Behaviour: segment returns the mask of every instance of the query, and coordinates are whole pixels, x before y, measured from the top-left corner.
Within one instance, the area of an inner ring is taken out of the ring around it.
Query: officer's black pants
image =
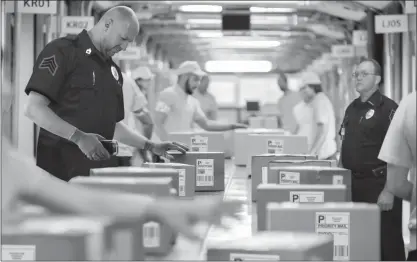
[[[389,211],[381,211],[381,261],[405,261],[405,247],[402,234],[402,200],[396,197],[394,201],[394,207]],[[364,178],[359,178],[352,176],[352,201],[356,202],[377,203],[378,198],[385,184],[385,179],[376,177],[372,175]]]
[[[417,261],[417,250],[412,250],[414,251],[410,251],[408,254],[407,261]]]
[[[40,139],[37,146],[37,155],[36,160],[37,166],[43,169],[55,177],[67,182],[77,176],[89,176],[90,170],[91,168],[114,167],[118,166],[118,160],[115,156],[109,160],[103,161],[93,161],[88,159],[80,150],[76,145],[69,144],[66,142],[58,142],[54,144],[43,143]]]

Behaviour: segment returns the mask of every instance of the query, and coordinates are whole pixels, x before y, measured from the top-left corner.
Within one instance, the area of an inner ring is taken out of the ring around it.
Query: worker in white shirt
[[[225,124],[214,121],[207,118],[201,108],[199,103],[196,98],[192,96],[193,92],[199,85],[202,77],[206,75],[201,69],[198,63],[194,61],[185,61],[174,71],[178,77],[176,86],[169,87],[165,89],[160,93],[155,109],[155,116],[154,120],[157,136],[163,141],[167,140],[169,133],[174,132],[188,131],[192,130],[192,124],[195,122],[203,129],[207,131],[225,131],[240,128],[246,128],[246,125],[240,124]]]
[[[300,90],[304,101],[302,105],[297,106],[295,112],[299,121],[298,126],[298,133],[305,133],[308,139],[309,149],[309,154],[317,155],[319,159],[336,159],[336,154],[337,150],[336,139],[335,113],[330,99],[323,93],[320,78],[314,73],[306,73],[302,79],[303,84]],[[303,116],[299,114],[307,114]]]
[[[217,112],[218,108],[217,103],[215,98],[208,90],[210,82],[210,79],[208,75],[204,75],[201,80],[200,84],[197,89],[193,94],[194,97],[199,101],[201,108],[209,120],[216,120],[217,118]]]
[[[408,261],[417,261],[416,230],[417,230],[416,221],[416,156],[416,99],[417,93],[414,91],[405,97],[401,102],[392,119],[379,154],[378,158],[387,163],[387,180],[384,188],[380,194],[377,202],[383,211],[387,211],[392,209],[394,204],[394,196],[404,199],[411,202],[411,213],[409,225],[410,233],[410,243],[409,248]],[[410,180],[406,179],[410,172]]]
[[[123,82],[123,94],[125,118],[124,118],[123,122],[132,129],[144,135],[147,139],[151,139],[153,131],[153,122],[149,111],[147,107],[148,103],[146,98],[138,85],[138,82],[144,85],[152,80],[153,75],[147,67],[142,66],[132,71],[130,78],[126,73],[122,73],[124,81]],[[128,159],[137,152],[137,156],[143,161],[149,160],[149,155],[143,150],[137,150],[132,147],[119,143],[119,156]],[[129,161],[121,160],[123,161],[119,164],[124,166],[129,165]]]
[[[278,101],[279,124],[279,127],[291,132],[295,132],[296,125],[296,121],[293,112],[294,107],[303,100],[300,94],[289,89],[288,84],[288,80],[286,76],[283,72],[278,72],[278,78],[277,83],[279,87],[283,93],[283,95]]]

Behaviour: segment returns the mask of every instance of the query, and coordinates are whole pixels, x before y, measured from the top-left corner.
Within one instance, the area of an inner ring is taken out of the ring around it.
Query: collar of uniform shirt
[[[82,49],[85,50],[86,54],[91,55],[96,55],[105,61],[106,61],[112,58],[106,58],[94,45],[90,37],[85,29],[78,35],[78,41]]]
[[[377,90],[376,90],[368,100],[364,103],[361,102],[361,101],[359,96],[355,101],[355,106],[361,105],[366,103],[374,107],[377,107],[381,106],[383,102],[382,95],[379,89]]]

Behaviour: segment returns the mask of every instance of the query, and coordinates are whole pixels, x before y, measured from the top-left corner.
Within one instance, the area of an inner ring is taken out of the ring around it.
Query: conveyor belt
[[[182,236],[179,236],[176,244],[172,252],[167,256],[163,258],[147,258],[147,260],[194,260],[205,260],[205,241],[201,243],[192,242]],[[196,198],[203,198],[209,196],[217,195],[221,194],[225,197],[227,197],[228,193],[236,168],[231,160],[226,160],[225,165],[225,178],[226,186],[224,192],[215,193],[211,192],[207,193],[198,192]],[[209,235],[210,229],[210,225],[206,224],[198,224],[195,229],[200,235],[206,235],[206,240]]]

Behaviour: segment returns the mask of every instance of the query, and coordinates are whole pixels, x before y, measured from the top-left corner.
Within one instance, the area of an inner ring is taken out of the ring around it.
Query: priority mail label
[[[300,173],[298,172],[280,171],[279,174],[279,183],[282,184],[300,184]]]
[[[346,212],[316,212],[316,234],[322,234],[333,235],[334,243],[334,255],[333,259],[339,261],[341,260],[348,261],[350,256],[350,250],[349,246],[350,242],[349,234],[350,224],[350,214]]]
[[[237,253],[231,253],[230,256],[230,261],[278,261],[280,260],[280,256],[276,255],[262,254],[257,254]]]
[[[2,255],[1,260],[4,261],[11,261],[15,260],[26,261],[36,261],[36,246],[32,245],[2,245]]]
[[[267,141],[267,153],[270,154],[283,154],[284,152],[284,141],[282,140],[274,139],[270,139],[268,140]]]
[[[143,225],[143,244],[145,248],[156,248],[160,246],[160,244],[161,232],[159,223],[153,222],[148,222]]]
[[[196,186],[201,186],[199,187],[206,186],[214,186],[214,159],[197,159],[196,170]]]
[[[341,175],[333,175],[332,179],[333,185],[343,185],[343,176]]]
[[[208,137],[196,136],[195,136],[191,138],[191,152],[208,152]]]
[[[317,192],[299,191],[290,191],[290,201],[296,203],[324,203],[324,192]]]
[[[178,169],[179,179],[178,181],[179,185],[178,187],[179,191],[179,196],[185,196],[186,192],[185,188],[186,182],[186,170],[184,169]]]

